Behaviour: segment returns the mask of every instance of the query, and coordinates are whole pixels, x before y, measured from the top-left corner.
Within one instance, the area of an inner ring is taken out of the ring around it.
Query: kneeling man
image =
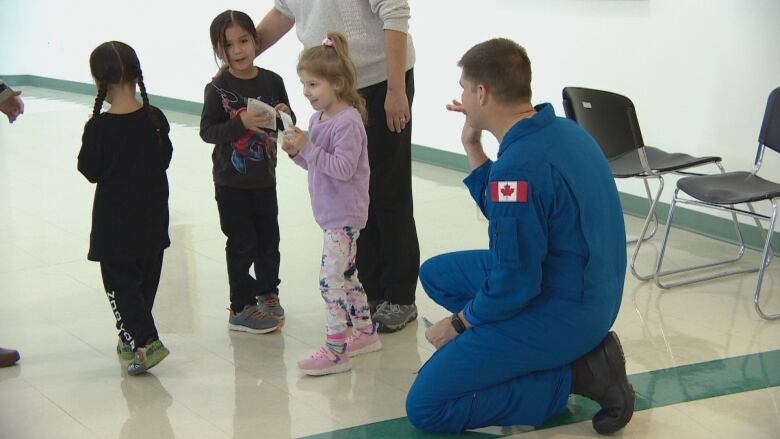
[[[634,393],[626,377],[624,356],[616,334],[609,331],[620,308],[626,265],[626,246],[624,224],[618,193],[608,164],[596,142],[574,122],[556,116],[551,104],[531,105],[531,65],[524,48],[507,39],[493,39],[472,47],[460,60],[462,97],[447,108],[465,114],[462,139],[472,173],[463,181],[488,221],[489,249],[442,254],[424,262],[419,276],[428,296],[454,314],[428,328],[425,336],[438,349],[421,370],[409,392],[406,405],[409,421],[423,431],[452,433],[492,425],[541,425],[550,417],[564,411],[571,392],[596,400],[603,408],[592,418],[595,431],[604,434],[620,430],[633,417]],[[480,141],[483,129],[493,134],[500,144],[496,162],[488,159]]]

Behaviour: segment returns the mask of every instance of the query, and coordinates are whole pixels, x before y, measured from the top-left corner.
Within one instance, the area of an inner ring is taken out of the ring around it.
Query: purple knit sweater
[[[368,215],[369,193],[369,168],[367,150],[367,137],[362,119],[358,111],[352,107],[348,107],[326,120],[320,120],[322,112],[318,111],[311,118],[309,126],[309,141],[292,160],[308,171],[308,180],[313,212],[316,222],[325,230],[346,227],[361,229],[365,227]]]

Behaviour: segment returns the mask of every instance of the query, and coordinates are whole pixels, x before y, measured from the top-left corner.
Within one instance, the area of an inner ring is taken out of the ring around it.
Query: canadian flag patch
[[[526,181],[491,181],[490,186],[491,200],[494,202],[527,202],[528,184]]]

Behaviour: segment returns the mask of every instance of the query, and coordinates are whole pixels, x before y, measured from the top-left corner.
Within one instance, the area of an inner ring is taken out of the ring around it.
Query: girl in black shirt
[[[214,79],[206,85],[199,134],[204,141],[215,145],[212,153],[215,196],[219,213],[221,229],[227,238],[226,257],[230,295],[228,329],[260,334],[272,332],[283,326],[284,310],[280,304],[278,295],[280,258],[279,247],[280,243],[275,171],[277,160],[276,154],[277,130],[283,127],[277,112],[286,112],[294,119],[282,78],[277,74],[254,65],[257,48],[257,36],[253,20],[244,12],[228,10],[218,15],[211,23],[210,37],[215,55],[221,62],[223,67]],[[252,100],[261,101],[273,108],[263,112],[251,112]],[[253,266],[254,278],[249,272]]]
[[[160,278],[164,249],[170,246],[168,231],[168,183],[166,173],[172,153],[168,122],[162,112],[149,104],[138,58],[131,47],[116,40],[99,45],[90,56],[90,68],[98,90],[92,117],[85,125],[81,149],[78,158],[78,170],[92,183],[96,183],[88,259],[100,262],[103,282],[119,331],[118,355],[126,360],[131,360],[127,370],[130,375],[140,374],[157,364],[170,353],[160,341],[151,312]],[[112,104],[107,112],[100,113],[104,100]],[[136,83],[140,89],[143,103],[136,100]]]

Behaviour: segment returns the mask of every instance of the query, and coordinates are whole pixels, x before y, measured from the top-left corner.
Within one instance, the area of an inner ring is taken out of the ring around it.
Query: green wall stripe
[[[736,243],[736,236],[731,221],[720,217],[689,209],[679,208],[674,223],[676,227],[726,242]],[[81,94],[95,95],[95,85],[31,75],[0,75],[11,86],[27,85]],[[414,144],[412,148],[412,160],[468,173],[468,163],[465,155]],[[157,107],[187,114],[200,115],[202,110],[202,103],[149,94],[150,98]],[[646,198],[621,192],[620,196],[624,213],[644,218],[649,210],[649,205]],[[747,247],[756,250],[762,250],[763,240],[755,225],[742,224],[742,229]],[[665,223],[669,208],[669,203],[659,202],[657,206],[659,221]],[[780,232],[773,232],[773,243],[774,255],[780,256]]]
[[[635,410],[640,411],[693,401],[750,391],[780,386],[780,350],[771,351],[680,366],[630,375],[629,379],[636,392]],[[414,428],[405,417],[305,437],[309,439],[388,438],[410,438],[417,439],[455,437],[453,435],[436,435],[424,433]],[[600,408],[595,402],[578,396],[572,396],[569,401],[569,412],[556,416],[537,429],[545,429],[590,420]],[[498,437],[490,434],[471,432],[461,437]]]
[[[674,227],[706,236],[714,239],[736,244],[737,238],[732,220],[681,207],[675,209]],[[649,211],[649,202],[647,198],[625,193],[620,193],[621,202],[624,213],[641,218],[645,218]],[[740,226],[746,246],[755,250],[762,251],[765,243],[756,225],[742,224]],[[667,218],[670,207],[668,203],[659,202],[656,207],[658,219],[662,224],[666,223]],[[772,246],[775,255],[780,256],[780,232],[772,232]],[[674,240],[674,228],[670,234],[670,240]],[[764,221],[764,227],[768,227],[768,222]],[[674,259],[674,253],[669,256]]]
[[[413,160],[446,168],[458,171],[468,172],[468,158],[463,154],[459,154],[419,145],[412,144],[412,156]]]

